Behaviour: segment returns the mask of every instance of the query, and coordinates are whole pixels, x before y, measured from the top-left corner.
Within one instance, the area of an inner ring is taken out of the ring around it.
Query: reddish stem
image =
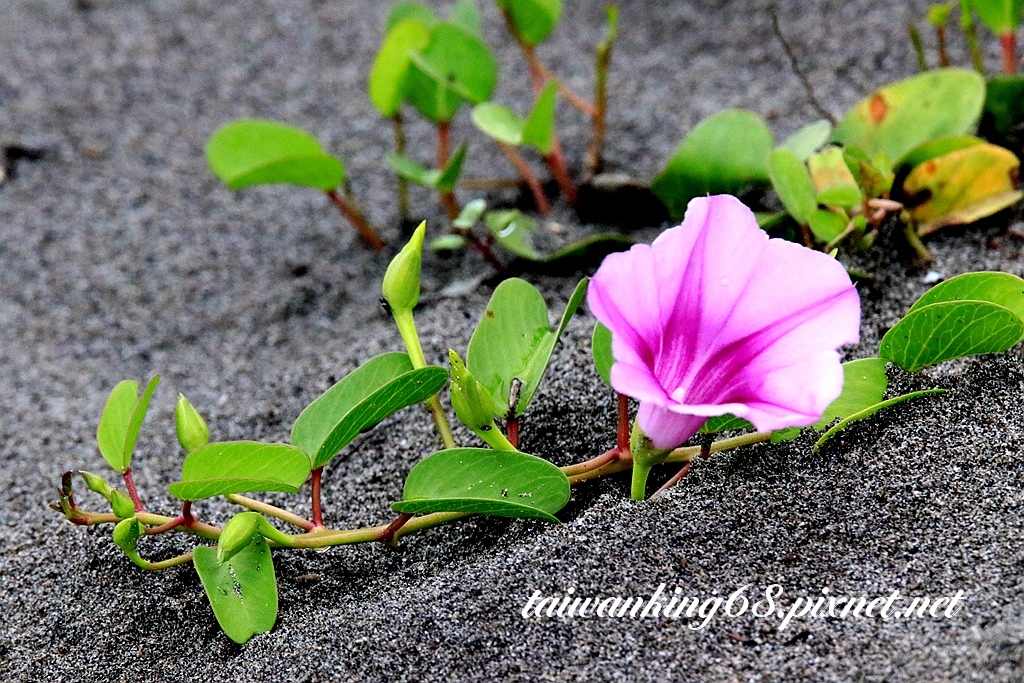
[[[155,535],[167,532],[173,530],[179,526],[187,526],[184,516],[180,516],[180,515],[161,525],[153,527],[147,528],[145,532],[148,535]]]
[[[1015,33],[1008,33],[1000,36],[1003,60],[1003,73],[1007,75],[1014,75],[1017,71],[1016,42],[1016,37]]]
[[[516,148],[510,144],[499,141],[499,145],[509,160],[517,169],[530,190],[537,206],[538,212],[541,216],[547,216],[550,211],[550,206],[539,181],[529,167],[526,161]]]
[[[571,206],[575,207],[577,199],[577,190],[571,179],[568,167],[560,146],[558,139],[553,135],[552,140],[553,144],[551,153],[545,157],[545,161],[552,173],[562,192]]]
[[[480,239],[470,230],[462,230],[453,228],[451,232],[461,235],[465,237],[470,247],[479,254],[494,270],[497,275],[505,274],[506,268],[497,257],[491,247],[491,244]]]
[[[519,417],[511,416],[506,421],[506,437],[511,444],[516,448],[519,449]]]
[[[652,500],[660,496],[664,492],[675,486],[678,482],[688,474],[692,465],[692,461],[687,461],[682,467],[679,472],[670,479],[650,497]]]
[[[323,470],[323,466],[311,470],[311,515],[314,528],[320,528],[324,526],[321,506],[321,483]]]
[[[936,26],[938,56],[940,69],[950,66],[950,61],[946,45],[946,30],[945,26]]]
[[[410,520],[414,516],[409,513],[401,513],[398,517],[381,532],[381,542],[390,544],[393,543],[396,532]]]
[[[377,251],[383,250],[386,244],[368,223],[362,213],[354,207],[334,189],[325,192],[335,206],[343,213],[357,231],[360,237],[368,246]]]
[[[127,468],[123,474],[123,478],[129,495],[134,504],[136,513],[144,511],[144,507],[137,492],[133,479],[131,471],[131,468]]]
[[[190,528],[194,525],[196,520],[191,511],[192,501],[184,501],[182,505],[182,511],[181,515],[185,528]]]
[[[617,436],[617,446],[619,451],[626,453],[630,453],[630,432],[629,409],[628,397],[625,394],[617,393],[618,407]]]
[[[448,165],[450,154],[450,122],[441,122],[437,124],[438,137],[437,158],[437,165],[438,169],[443,169]],[[441,202],[450,220],[454,220],[458,217],[460,210],[457,199],[453,191],[440,191],[440,196]]]

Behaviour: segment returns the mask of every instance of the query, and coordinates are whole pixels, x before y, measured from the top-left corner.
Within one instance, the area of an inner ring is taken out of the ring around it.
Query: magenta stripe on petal
[[[672,448],[692,436],[709,416],[731,412],[752,422],[760,430],[812,424],[841,391],[843,377],[837,348],[859,340],[860,302],[843,265],[828,255],[783,240],[771,239],[757,226],[753,213],[734,197],[723,195],[692,200],[682,224],[661,234],[650,247],[641,244],[606,259],[592,279],[587,296],[594,315],[613,332],[612,383],[616,390],[642,401],[638,419],[643,430],[658,448]]]

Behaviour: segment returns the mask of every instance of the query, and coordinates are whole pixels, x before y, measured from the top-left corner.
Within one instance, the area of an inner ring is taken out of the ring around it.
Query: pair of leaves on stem
[[[497,81],[497,64],[490,50],[480,37],[480,20],[475,4],[469,0],[460,0],[453,9],[451,17],[446,21],[439,21],[431,9],[420,3],[401,3],[394,8],[385,27],[385,40],[371,70],[369,92],[371,101],[382,115],[389,118],[398,115],[403,102],[409,102],[424,116],[436,124],[450,121],[464,102],[479,103],[489,100]]]
[[[1020,342],[1024,336],[1024,280],[1011,274],[996,272],[980,272],[960,275],[938,285],[927,292],[913,305],[904,318],[886,333],[880,345],[879,357],[855,360],[844,364],[844,385],[842,394],[826,410],[812,428],[818,431],[826,430],[814,445],[816,449],[850,423],[870,416],[882,409],[906,400],[944,391],[940,389],[915,392],[883,400],[888,384],[884,366],[891,361],[910,373],[956,358],[1005,351]],[[610,371],[613,361],[610,332],[598,323],[593,335],[593,353],[595,365],[603,380],[610,385]],[[737,429],[752,429],[751,423],[731,415],[710,418],[702,431],[709,433]],[[773,442],[795,438],[800,430],[796,428],[774,432]]]
[[[402,408],[424,401],[442,388],[447,380],[447,372],[438,366],[414,369],[408,356],[403,353],[388,353],[371,359],[342,379],[307,407],[297,418],[291,434],[292,445],[243,441],[214,443],[196,449],[187,455],[182,472],[182,480],[168,487],[172,494],[184,500],[194,500],[232,493],[267,491],[296,492],[308,478],[310,470],[324,466],[357,436]]]
[[[827,244],[843,233],[853,212],[849,211],[865,198],[888,197],[894,168],[905,168],[910,172],[897,194],[908,196],[911,205],[910,218],[919,224],[922,235],[949,224],[971,222],[1015,203],[1021,198],[1015,187],[1019,162],[1011,152],[965,135],[975,127],[986,100],[986,83],[976,72],[960,69],[940,69],[882,87],[856,105],[832,132],[824,121],[804,127],[773,151],[773,137],[765,122],[751,112],[729,111],[710,117],[695,126],[651,185],[674,218],[681,218],[690,199],[708,193],[733,193],[772,182],[786,209],[798,223],[809,226],[817,239]],[[846,149],[811,154],[828,141],[842,145]]]
[[[392,505],[395,511],[409,513],[454,512],[543,519],[557,523],[553,515],[569,500],[569,484],[566,475],[548,461],[518,451],[460,448],[437,452],[416,465],[407,477],[402,500]],[[518,278],[510,278],[497,287],[470,341],[467,355],[468,369],[460,374],[460,381],[480,383],[487,395],[486,406],[471,406],[471,413],[487,420],[521,416],[529,405],[539,386],[559,338],[585,296],[586,281],[580,281],[571,296],[557,328],[552,330],[544,297],[532,285]],[[519,382],[518,396],[514,396],[513,384]],[[474,400],[476,393],[467,393],[467,400]],[[480,426],[468,424],[475,431]],[[510,395],[516,399],[510,406]]]

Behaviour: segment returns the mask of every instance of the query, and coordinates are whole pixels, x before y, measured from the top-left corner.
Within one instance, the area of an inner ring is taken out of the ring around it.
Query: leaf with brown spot
[[[985,143],[954,151],[930,160],[913,169],[903,184],[904,191],[911,200],[910,216],[918,225],[918,233],[926,235],[948,225],[967,224],[991,215],[1020,201],[1024,196],[1017,188],[1020,162],[1012,152],[995,145]]]
[[[911,78],[884,86],[852,108],[833,133],[832,140],[841,144],[861,148],[870,158],[882,151],[897,164],[905,154],[922,143],[935,137],[964,134],[972,131],[980,115],[985,97],[985,82],[979,74],[971,70],[950,68],[930,71]]]

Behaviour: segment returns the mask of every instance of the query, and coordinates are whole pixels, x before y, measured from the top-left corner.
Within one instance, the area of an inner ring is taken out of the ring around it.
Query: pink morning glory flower
[[[842,390],[843,376],[838,347],[859,341],[860,299],[843,266],[831,256],[784,240],[768,238],[749,209],[734,197],[723,195],[691,200],[682,224],[661,234],[651,246],[639,245],[606,258],[589,284],[588,303],[595,316],[611,330],[614,361],[610,379],[615,390],[639,400],[638,426],[657,449],[672,449],[696,434],[709,417],[730,413],[750,421],[760,431],[812,425]]]

